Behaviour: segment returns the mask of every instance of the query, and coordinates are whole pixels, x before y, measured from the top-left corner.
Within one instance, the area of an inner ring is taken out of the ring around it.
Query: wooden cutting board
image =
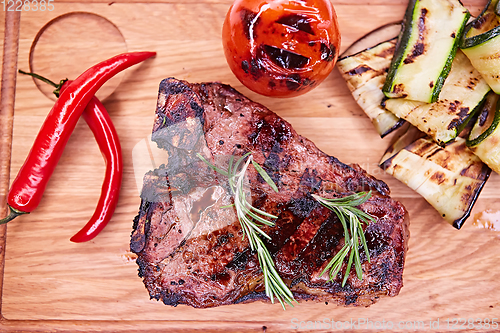
[[[2,96],[2,154],[8,153],[12,142],[10,181],[16,175],[33,142],[35,136],[53,102],[49,90],[24,75],[14,80],[11,55],[18,40],[17,67],[26,70],[34,69],[54,80],[74,76],[88,67],[86,61],[93,63],[122,51],[157,50],[157,57],[128,70],[100,94],[114,122],[121,139],[125,163],[124,180],[119,204],[113,219],[101,234],[90,243],[74,244],[68,240],[91,216],[99,195],[104,173],[104,163],[91,133],[84,122],[79,123],[65,151],[38,210],[0,228],[3,279],[0,331],[117,331],[121,332],[154,331],[251,331],[326,330],[333,322],[337,329],[392,330],[432,329],[440,331],[478,327],[487,320],[500,321],[500,237],[500,233],[476,226],[478,215],[487,210],[500,214],[500,175],[493,174],[483,190],[466,225],[459,232],[449,225],[417,194],[381,171],[376,165],[392,138],[381,139],[373,129],[371,123],[355,103],[336,69],[321,86],[304,96],[288,99],[267,98],[248,91],[234,77],[226,64],[221,43],[221,26],[231,0],[181,0],[141,2],[132,1],[51,1],[52,10],[21,10],[19,35],[11,21],[5,30],[6,10],[1,12],[1,39],[6,50]],[[345,308],[331,304],[307,302],[283,311],[280,305],[259,302],[200,310],[184,306],[170,307],[150,299],[140,278],[129,245],[132,222],[140,203],[137,180],[142,178],[134,152],[151,133],[159,81],[170,76],[194,82],[219,81],[230,84],[251,98],[264,104],[290,122],[299,133],[315,142],[319,148],[347,163],[358,163],[371,174],[387,182],[394,196],[407,207],[411,220],[411,235],[404,276],[404,285],[399,296],[382,300],[368,308]],[[342,32],[342,49],[379,25],[402,19],[407,0],[333,0]],[[9,155],[1,159],[3,181],[0,194],[3,206],[9,179]],[[486,0],[465,0],[464,4],[477,16]],[[8,113],[15,90],[13,134],[10,138]],[[476,321],[464,323],[461,319]]]

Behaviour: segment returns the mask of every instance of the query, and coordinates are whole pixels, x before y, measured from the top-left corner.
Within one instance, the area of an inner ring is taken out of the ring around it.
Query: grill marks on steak
[[[297,299],[335,300],[340,304],[369,305],[383,295],[396,296],[402,286],[402,275],[408,239],[408,222],[404,207],[389,197],[389,190],[386,184],[368,175],[358,165],[346,165],[319,150],[312,142],[298,135],[287,122],[261,105],[251,101],[228,86],[216,83],[193,84],[171,78],[161,82],[152,139],[162,148],[168,151],[168,162],[145,175],[140,211],[135,219],[130,249],[138,255],[139,274],[143,279],[151,297],[170,305],[187,304],[196,307],[210,307],[265,298],[262,275],[256,254],[251,252],[247,239],[243,234],[233,208],[223,208],[233,201],[225,177],[215,172],[196,156],[197,151],[217,165],[224,165],[224,158],[232,154],[239,156],[251,151],[254,160],[264,168],[278,186],[279,193],[274,192],[253,168],[248,168],[248,178],[253,206],[277,216],[275,227],[262,228],[272,239],[265,244],[273,256],[278,271]],[[326,197],[337,197],[371,189],[374,195],[360,207],[378,220],[365,229],[371,260],[369,264],[362,251],[363,281],[358,280],[353,269],[344,288],[340,276],[330,283],[327,275],[319,276],[328,262],[344,244],[343,228],[335,214],[315,201],[311,192]]]

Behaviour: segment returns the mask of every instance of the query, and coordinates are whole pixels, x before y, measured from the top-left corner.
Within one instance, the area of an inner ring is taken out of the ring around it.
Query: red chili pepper
[[[70,240],[74,242],[84,242],[93,239],[105,227],[112,217],[118,201],[123,172],[123,163],[121,147],[118,135],[110,117],[102,103],[95,97],[93,97],[83,112],[82,116],[93,133],[106,163],[106,172],[101,191],[101,195],[94,213],[88,223],[77,233]],[[33,73],[27,73],[19,70],[20,73],[30,75],[55,87],[54,93],[58,98],[60,93],[64,91],[72,81],[62,80],[57,84],[45,78]]]
[[[21,214],[28,213],[34,210],[38,205],[43,195],[44,190],[61,156],[67,142],[85,108],[100,87],[108,80],[119,72],[129,67],[155,55],[155,52],[136,52],[132,53],[126,53],[113,57],[90,68],[81,75],[66,88],[54,105],[41,128],[32,148],[12,185],[8,195],[8,203],[11,213],[5,218],[0,220],[0,224],[8,222]]]
[[[93,215],[86,225],[69,240],[74,242],[84,242],[93,239],[107,224],[111,218],[115,210],[118,200],[121,186],[123,170],[122,153],[118,135],[106,110],[100,101],[94,96],[87,106],[82,116],[85,120],[92,131],[102,153],[106,164],[106,168],[105,177],[102,186],[100,199]]]
[[[110,117],[103,104],[94,96],[86,107],[82,115],[84,119],[93,133],[105,161],[106,167],[105,177],[102,184],[101,195],[93,215],[84,227],[69,240],[74,242],[86,242],[98,235],[111,219],[117,205],[121,186],[123,171],[123,163],[121,147],[118,135]],[[58,95],[58,88],[62,93],[72,81],[61,81],[62,85],[60,87],[51,82],[57,88],[55,92]]]

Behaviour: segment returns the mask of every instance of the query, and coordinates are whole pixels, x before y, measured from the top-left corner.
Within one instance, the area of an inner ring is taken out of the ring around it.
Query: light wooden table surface
[[[213,331],[288,331],[311,322],[345,322],[356,321],[359,329],[390,322],[396,325],[401,322],[406,331],[424,322],[428,330],[432,321],[437,330],[447,331],[446,320],[500,318],[500,238],[498,232],[479,228],[473,223],[477,215],[486,210],[500,211],[500,175],[493,174],[483,190],[466,225],[459,232],[449,225],[418,195],[380,170],[377,165],[391,138],[380,139],[367,118],[353,100],[337,69],[318,88],[303,96],[290,99],[276,99],[259,96],[243,87],[231,73],[224,57],[221,42],[222,22],[232,1],[225,0],[142,1],[56,1],[52,11],[21,11],[17,58],[18,68],[30,70],[30,49],[37,35],[52,19],[69,13],[68,26],[60,17],[38,40],[32,64],[39,72],[49,72],[53,80],[75,75],[88,67],[84,61],[95,62],[117,51],[155,50],[158,54],[155,58],[128,70],[101,95],[114,122],[121,139],[125,163],[124,180],[120,201],[113,219],[101,234],[89,243],[73,244],[68,240],[87,220],[92,213],[99,194],[104,172],[104,163],[91,133],[84,122],[79,123],[65,151],[39,208],[30,215],[20,217],[0,230],[3,277],[0,331],[117,331],[121,332],[194,330]],[[194,82],[219,81],[230,84],[251,98],[265,105],[290,122],[299,133],[315,142],[319,148],[347,163],[358,163],[371,174],[387,182],[394,197],[407,207],[411,220],[411,235],[404,276],[404,285],[399,296],[382,299],[370,308],[344,308],[331,304],[307,302],[283,312],[279,304],[272,305],[259,302],[200,310],[184,306],[170,307],[149,299],[129,249],[132,222],[140,203],[132,154],[134,148],[151,133],[159,81],[170,76]],[[2,125],[0,196],[3,205],[8,183],[16,175],[53,100],[41,91],[29,76],[7,76],[16,70],[6,66],[2,94]],[[402,19],[407,0],[333,0],[342,32],[342,49],[377,26]],[[6,11],[1,11],[0,30],[2,49],[15,50],[15,44],[3,40],[14,28],[5,29]],[[9,134],[9,98],[13,96],[15,83],[15,102],[12,140]],[[487,1],[465,0],[464,4],[476,15]],[[12,64],[8,53],[2,59]],[[13,156],[9,159],[11,142]]]

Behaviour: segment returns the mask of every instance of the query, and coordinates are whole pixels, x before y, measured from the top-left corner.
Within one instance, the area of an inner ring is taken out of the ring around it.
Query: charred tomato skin
[[[314,88],[328,76],[334,67],[338,57],[341,39],[336,15],[330,0],[235,0],[228,12],[223,27],[223,47],[228,64],[235,76],[249,89],[263,95],[277,97],[291,97],[303,94]]]

